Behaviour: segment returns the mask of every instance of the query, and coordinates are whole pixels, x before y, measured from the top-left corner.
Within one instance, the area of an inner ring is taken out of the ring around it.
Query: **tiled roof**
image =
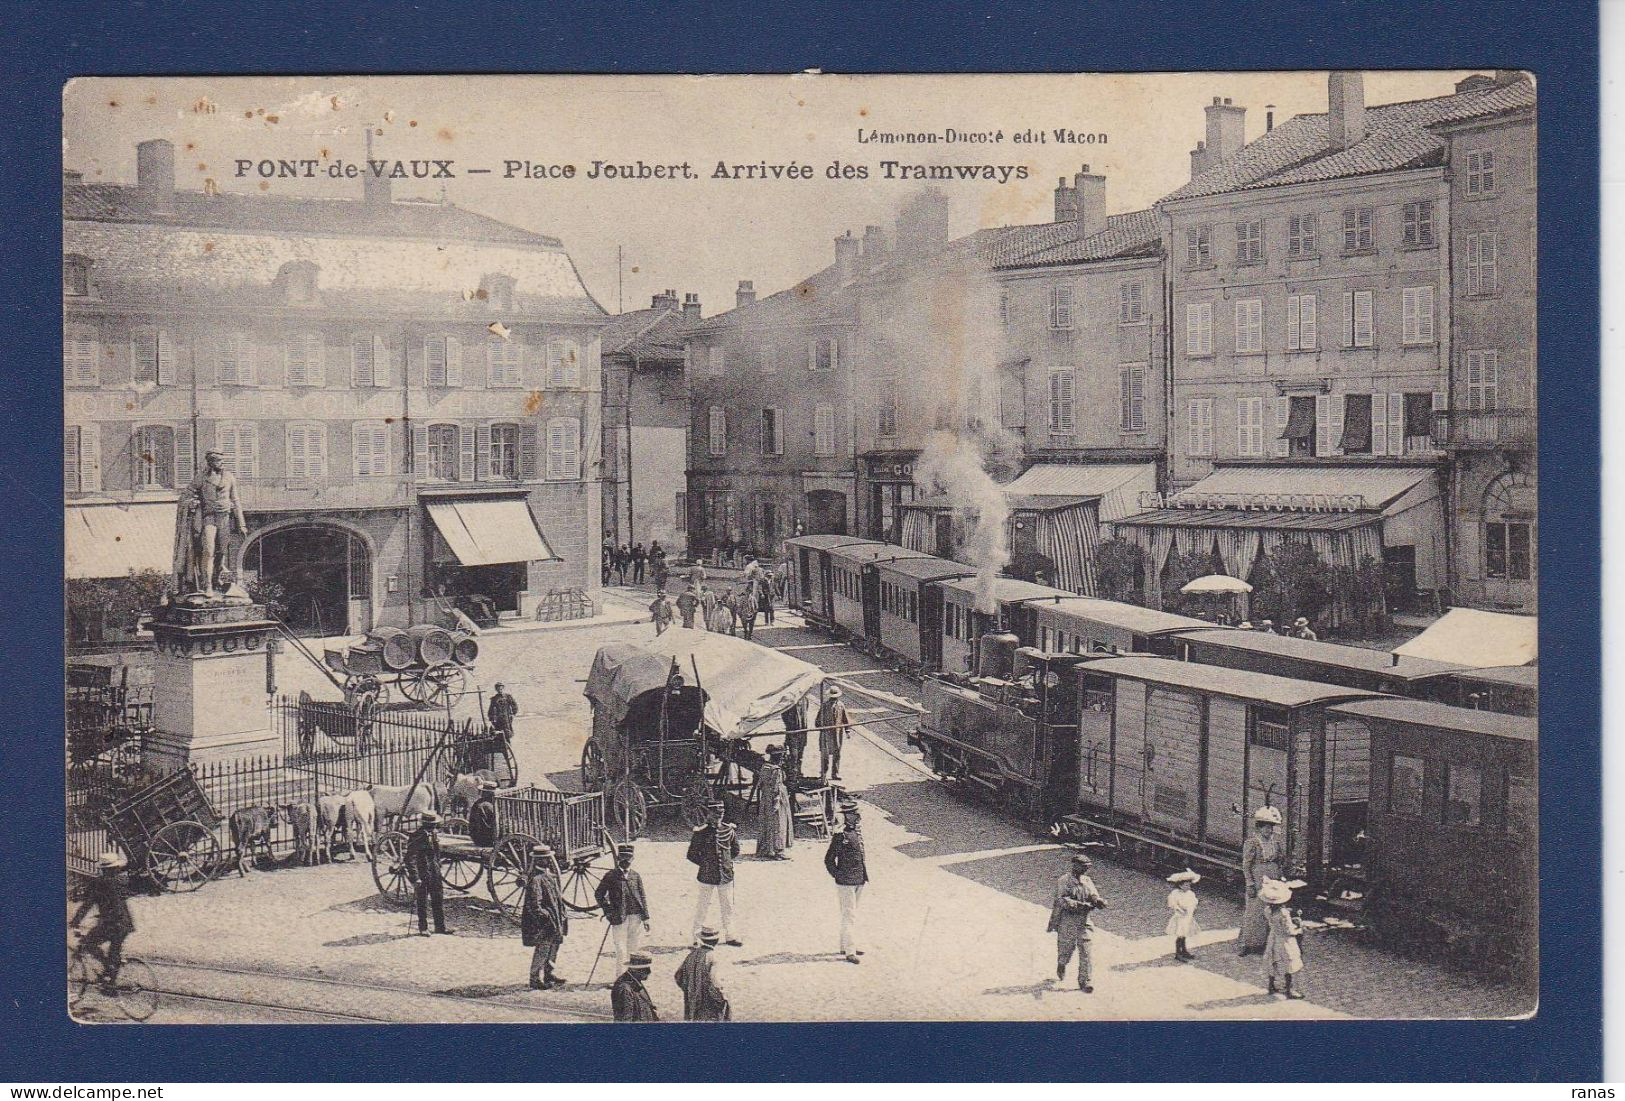
[[[1007,268],[1065,264],[1135,256],[1154,256],[1160,247],[1160,228],[1155,210],[1147,209],[1107,217],[1104,228],[1086,237],[1077,237],[1073,223],[1051,223],[1047,226],[1030,228],[1052,229],[1051,233],[1035,240],[1008,258],[998,262],[993,266]],[[1073,230],[1069,236],[1061,230]]]
[[[1443,139],[1429,127],[1535,106],[1537,92],[1529,80],[1518,80],[1508,84],[1485,87],[1441,97],[1369,107],[1365,111],[1367,132],[1363,139],[1347,149],[1334,149],[1329,139],[1328,114],[1299,115],[1283,123],[1161,200],[1165,202],[1255,188],[1319,181],[1442,164],[1445,147]]]
[[[854,285],[841,286],[836,266],[832,265],[785,290],[724,312],[685,328],[685,333],[707,333],[743,327],[755,328],[791,324],[830,324],[851,323],[856,321],[857,294]]]
[[[603,356],[622,355],[642,361],[680,361],[683,357],[683,349],[676,331],[684,327],[684,315],[680,308],[660,307],[634,311],[613,316],[600,332]]]

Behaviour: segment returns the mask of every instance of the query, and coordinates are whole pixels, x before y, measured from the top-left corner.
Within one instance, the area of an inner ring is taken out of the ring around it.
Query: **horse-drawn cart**
[[[149,877],[161,889],[172,892],[190,892],[199,888],[211,878],[220,862],[220,849],[216,833],[221,821],[191,768],[185,768],[153,782],[114,804],[104,817],[110,838],[124,849],[130,868]]]
[[[464,819],[449,819],[440,833],[440,871],[445,885],[469,895],[479,890],[482,881],[492,901],[516,924],[521,920],[525,882],[532,869],[532,846],[544,842],[552,848],[554,871],[559,877],[563,901],[572,910],[586,914],[598,910],[595,894],[598,883],[614,864],[614,844],[605,823],[602,793],[569,793],[529,786],[497,793],[497,835],[494,845],[474,845]],[[397,904],[411,904],[416,884],[405,857],[409,831],[402,829],[382,834],[375,840],[372,873],[381,894]]]

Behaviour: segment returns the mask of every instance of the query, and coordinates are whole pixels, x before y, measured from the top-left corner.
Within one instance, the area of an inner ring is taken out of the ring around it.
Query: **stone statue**
[[[200,595],[210,600],[232,598],[247,602],[247,595],[234,582],[228,555],[231,535],[246,535],[246,520],[238,497],[235,476],[224,468],[223,454],[212,450],[206,453],[204,470],[181,493],[177,506],[174,558],[178,602]]]

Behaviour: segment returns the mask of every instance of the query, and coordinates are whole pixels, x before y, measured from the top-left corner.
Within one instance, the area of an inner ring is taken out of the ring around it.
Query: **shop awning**
[[[1536,660],[1538,651],[1538,619],[1532,616],[1520,616],[1455,607],[1413,639],[1394,649],[1394,654],[1437,660],[1475,668],[1486,668],[1528,665]]]
[[[1438,494],[1435,472],[1429,467],[1403,467],[1305,464],[1299,465],[1246,464],[1220,467],[1175,497],[1177,503],[1189,506],[1213,501],[1213,507],[1259,509],[1324,506],[1394,512]]]
[[[174,501],[131,503],[72,503],[65,509],[65,577],[69,579],[108,578],[124,577],[134,571],[155,570],[166,575],[173,569],[176,505]]]
[[[523,499],[463,499],[431,502],[426,506],[432,521],[459,562],[466,566],[475,566],[557,559]]]
[[[1157,489],[1155,464],[1065,464],[1042,463],[1034,465],[1004,488],[1012,496],[1037,497],[1100,498],[1099,520],[1108,523],[1135,512],[1139,493]]]

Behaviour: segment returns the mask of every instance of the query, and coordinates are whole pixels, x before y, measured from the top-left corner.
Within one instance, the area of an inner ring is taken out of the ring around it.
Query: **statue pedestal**
[[[153,722],[156,731],[148,738],[142,761],[150,770],[167,771],[195,762],[282,753],[280,738],[271,727],[266,698],[266,669],[268,642],[276,628],[261,605],[217,600],[192,604],[169,604],[157,610],[152,626],[156,649]]]

